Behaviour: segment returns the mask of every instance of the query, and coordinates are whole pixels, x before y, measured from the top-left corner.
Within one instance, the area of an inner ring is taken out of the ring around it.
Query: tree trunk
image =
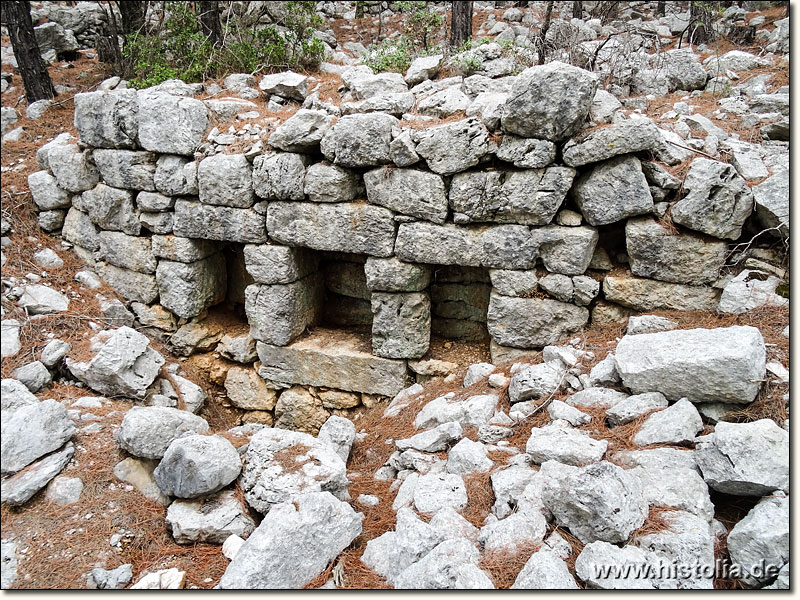
[[[577,0],[572,3],[573,4],[572,13],[573,18],[582,18],[583,8],[583,1]]]
[[[514,6],[517,7],[521,8],[525,8],[529,6],[529,1],[527,0],[519,0],[514,2]]]
[[[45,63],[41,56],[33,28],[30,12],[31,8],[28,0],[12,0],[4,3],[5,23],[8,29],[14,53],[26,92],[26,97],[29,104],[42,99],[52,99],[55,95],[55,91]]]
[[[473,1],[454,1],[452,4],[451,29],[450,36],[450,46],[454,48],[461,48],[467,40],[471,40],[472,36],[472,23]]]
[[[356,1],[355,4],[355,19],[359,19],[364,17],[365,6],[365,2],[363,1]]]
[[[545,48],[545,41],[547,32],[549,29],[552,18],[553,2],[552,0],[547,2],[546,7],[545,16],[539,36],[538,60],[538,64],[541,65],[545,64],[546,55]]]
[[[209,39],[213,47],[221,44],[222,40],[221,24],[219,16],[219,4],[218,0],[204,0],[199,2],[200,16],[201,25],[204,33]]]
[[[659,0],[657,4],[657,16],[665,16],[665,12],[666,2],[662,0]]]
[[[129,34],[144,30],[145,21],[145,17],[147,6],[147,2],[142,0],[125,0],[117,2],[121,17],[121,25],[122,29],[121,33],[125,36]]]

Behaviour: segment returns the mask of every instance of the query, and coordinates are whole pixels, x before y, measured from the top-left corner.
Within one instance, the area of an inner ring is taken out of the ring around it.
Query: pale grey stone
[[[407,439],[396,440],[395,444],[400,451],[412,449],[424,452],[438,452],[446,450],[453,442],[462,436],[462,427],[456,422],[447,422],[436,427],[430,430],[419,433]]]
[[[653,567],[655,557],[650,553],[630,545],[622,547],[603,541],[593,541],[585,546],[575,562],[575,570],[578,577],[587,587],[595,589],[642,589],[649,590],[654,589],[654,582],[649,578],[634,575],[638,570],[642,571]],[[609,567],[618,569],[618,572],[610,571]]]
[[[658,391],[674,402],[684,397],[696,402],[725,402],[743,404],[754,400],[760,388],[765,371],[765,350],[763,338],[757,329],[747,326],[733,326],[728,328],[681,330],[626,336],[618,343],[615,355],[617,369],[625,386],[635,393]]]
[[[639,445],[647,445],[660,443],[679,444],[690,442],[694,442],[696,436],[703,428],[702,420],[697,410],[689,400],[683,398],[668,408],[654,413],[644,422],[634,437],[634,442]]]
[[[25,285],[22,290],[22,294],[17,301],[20,307],[24,308],[28,314],[35,315],[56,313],[66,311],[69,306],[69,299],[65,295],[58,291],[45,285],[37,284],[33,285]]]
[[[250,208],[255,201],[253,182],[254,178],[253,169],[244,154],[218,154],[204,159],[198,164],[198,184],[200,201],[206,204],[239,208]]]
[[[138,94],[139,111],[138,116],[138,142],[144,149],[163,154],[192,155],[200,145],[206,132],[209,120],[208,109],[202,101],[192,98],[186,98],[170,94],[141,90]]]
[[[433,514],[446,507],[459,511],[467,506],[467,496],[465,484],[461,476],[454,474],[439,474],[432,473],[421,475],[417,481],[413,494],[413,500],[414,506],[420,513]]]
[[[498,396],[494,394],[488,394],[472,396],[463,401],[453,401],[451,396],[446,394],[428,402],[418,414],[414,422],[416,428],[431,428],[443,423],[456,422],[466,426],[479,427],[489,422],[497,411]]]
[[[519,137],[511,134],[505,134],[497,151],[497,157],[501,160],[512,163],[519,168],[540,169],[554,163],[556,154],[556,144],[547,140]]]
[[[777,228],[778,232],[784,237],[788,236],[789,230],[789,198],[788,193],[789,171],[785,167],[776,171],[773,175],[760,184],[751,188],[755,203],[756,217],[765,228]]]
[[[589,114],[591,120],[597,123],[608,123],[612,122],[615,112],[622,107],[622,103],[612,94],[603,89],[598,89],[591,104]]]
[[[38,393],[51,384],[52,378],[47,368],[44,364],[39,361],[33,361],[17,368],[12,371],[12,377],[24,385],[33,393]]]
[[[522,298],[505,296],[492,292],[487,317],[487,327],[491,336],[498,344],[520,348],[542,347],[554,343],[579,330],[588,322],[589,314],[587,309],[555,300],[538,298]]]
[[[724,313],[743,314],[751,310],[764,306],[771,306],[775,307],[788,306],[790,300],[775,293],[777,288],[783,282],[779,278],[761,271],[751,270],[744,270],[728,282],[723,289],[719,304],[719,311]]]
[[[639,161],[635,156],[620,156],[594,166],[592,170],[578,178],[573,187],[572,194],[585,219],[592,225],[607,225],[635,215],[653,213],[653,200]]]
[[[154,473],[155,481],[164,494],[181,498],[194,498],[219,491],[237,478],[241,470],[241,460],[235,447],[226,439],[218,436],[188,435],[176,439],[170,443]]]
[[[148,238],[127,235],[121,232],[107,231],[101,231],[99,235],[100,245],[99,258],[119,267],[143,273],[155,273],[157,263],[153,253],[150,239]]]
[[[91,570],[86,576],[86,588],[91,589],[110,590],[123,589],[131,582],[133,575],[132,564],[128,563],[120,566],[112,570],[109,570],[98,567]]]
[[[395,588],[400,589],[494,589],[494,585],[488,575],[477,566],[480,555],[477,549],[468,540],[461,538],[443,541],[419,561],[408,567],[395,577]]]
[[[626,332],[629,335],[633,335],[645,333],[654,333],[662,331],[669,331],[678,328],[678,323],[667,318],[654,315],[642,315],[640,316],[631,316],[628,321]]]
[[[146,212],[166,212],[173,208],[174,204],[174,198],[153,192],[143,191],[136,196],[136,204],[139,209]]]
[[[344,167],[363,167],[374,166],[391,162],[389,147],[391,142],[392,130],[399,126],[399,121],[393,116],[381,113],[344,115],[327,132],[321,142],[321,149],[326,158],[335,164]]]
[[[547,529],[547,522],[544,516],[540,512],[533,510],[520,510],[498,521],[493,516],[487,517],[487,524],[481,528],[478,538],[478,542],[483,548],[484,552],[505,552],[511,554],[517,554],[525,547],[532,544],[541,544]]]
[[[320,162],[309,166],[306,170],[302,192],[313,202],[347,202],[356,199],[362,187],[358,175],[341,167],[324,162]]]
[[[421,291],[428,287],[431,279],[431,271],[428,266],[402,262],[396,258],[380,258],[368,257],[364,265],[364,271],[366,278],[366,284],[369,289],[374,291],[395,292],[408,292]]]
[[[322,572],[361,532],[362,515],[327,492],[302,494],[293,502],[285,502],[274,507],[248,539],[230,563],[219,584],[221,589],[270,589],[301,588]]]
[[[259,87],[267,96],[275,94],[282,97],[302,102],[308,95],[308,77],[304,75],[291,71],[287,71],[279,73],[267,74],[260,80]]]
[[[405,75],[405,82],[409,85],[415,85],[425,80],[433,78],[436,74],[444,57],[441,53],[429,56],[422,56],[414,59],[411,63]]]
[[[477,119],[471,118],[461,121],[432,127],[415,133],[416,151],[425,160],[432,171],[441,175],[451,175],[475,165],[489,152],[488,136],[485,128]]]
[[[558,400],[553,400],[548,407],[548,412],[552,420],[564,420],[576,427],[587,424],[592,421],[590,416],[576,408]]]
[[[556,225],[550,225],[542,228],[531,229],[530,243],[534,246],[536,252],[541,258],[544,265],[548,271],[569,275],[579,275],[585,272],[591,261],[599,236],[597,230],[592,227],[563,227]]]
[[[131,191],[114,188],[101,183],[92,189],[84,192],[80,200],[80,206],[75,206],[88,214],[92,222],[102,229],[118,231],[132,235],[140,235],[141,225],[137,216],[134,203],[134,196]]]
[[[510,589],[518,590],[529,589],[548,589],[552,590],[579,589],[565,562],[553,551],[548,548],[541,548],[532,554],[517,577]]]
[[[414,95],[409,92],[400,92],[375,95],[363,100],[352,102],[344,102],[339,106],[343,115],[347,115],[363,113],[386,113],[397,117],[401,116],[409,111],[414,107],[415,99]]]
[[[99,249],[99,238],[97,229],[87,214],[72,206],[68,211],[64,220],[62,231],[62,237],[68,241],[89,251],[95,251]]]
[[[333,415],[327,419],[320,429],[317,439],[330,445],[336,452],[345,464],[348,462],[351,449],[356,437],[356,432],[355,427],[352,421],[344,417]]]
[[[463,382],[463,387],[469,387],[487,376],[495,370],[495,366],[490,363],[477,363],[469,366],[465,374]]]
[[[255,209],[246,209],[208,205],[199,202],[179,199],[175,203],[174,226],[174,234],[182,237],[243,243],[264,243],[267,239],[264,214]]]
[[[160,260],[156,272],[156,279],[159,289],[160,303],[173,313],[183,318],[195,317],[211,306],[223,301],[227,290],[226,283],[226,268],[224,256],[218,253],[198,261],[189,263]]]
[[[154,176],[154,184],[157,191],[168,196],[196,195],[199,193],[197,179],[197,162],[181,156],[171,155],[160,155],[156,163],[156,170]]]
[[[489,459],[486,447],[482,443],[473,441],[467,438],[463,438],[450,449],[446,466],[446,472],[461,475],[466,475],[472,473],[485,473],[490,471],[494,465],[493,461]]]
[[[48,500],[56,504],[63,505],[71,504],[79,500],[84,487],[82,480],[76,477],[57,476],[48,484],[45,495]]]
[[[151,191],[155,191],[154,180],[156,156],[151,152],[109,149],[97,149],[92,152],[92,157],[105,183],[116,188]]]
[[[397,293],[373,292],[371,298],[371,307],[373,315],[372,330],[372,342],[373,352],[378,356],[389,358],[419,358],[428,351],[430,340],[431,306],[429,295],[425,292]]]
[[[638,311],[646,311],[666,309],[673,310],[712,311],[718,307],[720,291],[709,286],[694,286],[662,282],[648,279],[625,276],[607,275],[603,281],[603,291],[606,299]]]
[[[289,152],[301,152],[311,150],[318,146],[335,118],[323,110],[313,110],[301,108],[275,130],[269,138],[269,144],[274,147]]]
[[[22,505],[32,498],[37,492],[43,488],[57,475],[61,472],[74,455],[74,448],[72,443],[68,442],[63,449],[53,453],[34,463],[22,471],[11,477],[5,478],[2,482],[2,503],[7,505],[16,506]],[[4,443],[3,447],[4,453],[9,449]],[[51,399],[45,402],[56,402]]]
[[[287,284],[266,285],[254,284],[247,287],[245,291],[245,309],[251,328],[251,335],[257,340],[281,346],[287,345],[304,331],[306,327],[316,322],[320,305],[324,292],[321,280],[317,274],[311,274],[300,280]]]
[[[570,428],[563,428],[552,425],[539,428],[534,427],[526,444],[526,452],[533,464],[541,464],[551,460],[570,465],[578,466],[600,461],[605,454],[608,444],[605,440],[595,440],[584,431]]]
[[[113,92],[100,91],[76,94],[74,98],[75,113],[74,123],[82,142],[95,148],[135,148],[137,143],[138,125],[138,99],[136,90],[118,90]]]
[[[270,200],[304,200],[304,188],[305,168],[309,160],[305,155],[290,153],[269,153],[256,157],[253,163],[252,175],[255,194],[262,198]],[[201,179],[201,193],[202,191],[202,177]]]
[[[756,585],[765,583],[775,576],[781,567],[789,562],[789,546],[790,542],[789,519],[790,502],[788,497],[766,497],[759,502],[744,518],[736,524],[728,535],[727,542],[732,564],[743,570],[743,579],[751,585]]]
[[[267,244],[261,245],[246,245],[244,249],[244,258],[247,271],[253,278],[256,283],[271,284],[284,284],[299,280],[315,271],[317,267],[317,260],[307,249]]]
[[[372,170],[364,174],[364,180],[368,202],[379,205],[394,211],[438,223],[444,223],[447,216],[448,206],[444,182],[439,175],[415,169],[398,169],[385,167]]]
[[[643,415],[655,410],[667,408],[668,402],[666,398],[660,392],[648,392],[650,393],[637,394],[624,398],[617,402],[606,411],[606,417],[609,425],[614,426],[622,425],[630,422]]]
[[[67,211],[65,210],[51,210],[47,211],[40,211],[37,217],[37,222],[40,228],[47,232],[54,232],[62,229]]]
[[[105,263],[98,263],[97,268],[98,272],[104,281],[127,300],[148,304],[156,301],[158,297],[158,288],[155,276],[121,268]]]
[[[565,144],[562,153],[565,164],[575,167],[606,160],[620,155],[652,150],[661,143],[660,133],[654,123],[648,119],[632,119],[603,128],[598,129],[585,136],[571,140]]]
[[[5,415],[9,416],[18,409],[24,406],[38,404],[39,400],[23,383],[11,378],[2,378],[2,394],[0,394],[0,402],[2,402],[2,410]]]
[[[54,400],[48,399],[43,401],[20,406],[11,413],[4,411],[2,422],[2,474],[7,475],[19,471],[37,459],[59,448],[72,437],[76,430],[74,423],[68,417],[66,408]],[[58,473],[60,469],[52,474],[37,490],[41,488]]]
[[[160,459],[164,456],[172,442],[187,433],[204,434],[209,432],[208,423],[202,418],[185,411],[167,407],[151,407],[133,406],[125,415],[116,436],[117,443],[126,451],[135,456],[148,459]]]
[[[508,391],[511,404],[524,401],[545,398],[555,393],[564,384],[565,366],[559,361],[551,361],[534,365],[526,366],[515,372],[511,379]]]
[[[170,261],[190,263],[202,260],[210,256],[216,252],[219,247],[212,242],[200,239],[194,239],[169,235],[164,236],[160,235],[155,235],[151,237],[153,254],[158,258]]]
[[[34,202],[40,211],[46,211],[55,209],[66,208],[71,206],[70,194],[58,186],[56,178],[51,175],[46,171],[38,171],[28,175],[28,185]]]

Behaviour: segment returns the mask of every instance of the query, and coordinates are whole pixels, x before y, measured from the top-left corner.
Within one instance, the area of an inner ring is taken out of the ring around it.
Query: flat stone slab
[[[259,342],[256,347],[262,364],[258,374],[267,379],[279,383],[312,385],[385,396],[394,396],[406,387],[407,361],[381,358],[372,355],[370,343],[356,335],[336,331],[335,336],[323,329],[316,329],[314,333],[286,346],[277,346]]]

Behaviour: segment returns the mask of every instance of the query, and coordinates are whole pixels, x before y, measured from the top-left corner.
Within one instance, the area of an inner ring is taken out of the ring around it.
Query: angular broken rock
[[[461,476],[454,474],[427,474],[419,477],[414,488],[413,495],[414,507],[421,513],[433,514],[446,507],[459,511],[467,506],[467,496],[465,484]]]
[[[403,570],[395,579],[395,589],[494,589],[494,585],[488,575],[477,566],[480,558],[480,554],[473,544],[464,538],[457,538],[442,542],[432,550],[422,559]]]
[[[550,460],[554,460],[564,464],[579,466],[600,461],[605,454],[608,444],[607,440],[596,440],[582,430],[558,427],[552,425],[540,428],[534,427],[526,444],[526,452],[534,464],[541,464]]]
[[[248,504],[256,510],[264,514],[268,513],[275,505],[296,499],[312,492],[329,492],[339,498],[345,498],[348,485],[345,463],[329,444],[305,433],[265,427],[252,436],[248,446],[242,478],[242,484]]]
[[[589,588],[600,589],[654,589],[654,583],[651,577],[641,576],[637,571],[646,573],[648,568],[653,567],[655,556],[634,546],[625,546],[621,548],[605,541],[594,541],[585,546],[575,562],[575,570],[577,575]]]
[[[741,404],[752,402],[758,393],[765,373],[766,351],[763,338],[758,329],[748,326],[735,326],[726,328],[679,330],[656,333],[624,336],[617,346],[615,357],[617,368],[624,385],[636,394],[657,391],[673,401],[688,397],[692,402],[723,402]]]
[[[777,490],[789,490],[789,433],[770,419],[762,419],[751,423],[738,423],[718,422],[713,433],[697,440],[697,463],[705,480],[712,489],[726,494],[752,496],[763,496]]]
[[[155,480],[161,490],[167,495],[182,498],[193,498],[216,492],[235,480],[241,471],[241,460],[235,447],[226,439],[218,436],[188,435],[174,440],[169,446],[154,473]]]
[[[774,577],[783,565],[789,562],[790,520],[790,497],[765,497],[740,521],[734,526],[726,539],[732,563],[742,569],[743,579],[752,586],[765,583]]]
[[[650,393],[638,394],[627,397],[617,402],[606,411],[606,418],[609,424],[614,427],[628,423],[643,415],[653,411],[654,410],[667,408],[669,404],[666,398],[660,392],[648,392]]]
[[[506,552],[514,555],[528,545],[541,543],[547,531],[547,521],[540,511],[532,510],[519,510],[501,520],[496,520],[492,517],[487,518],[487,524],[479,531],[478,540],[485,552]]]
[[[439,452],[447,449],[450,444],[462,436],[462,427],[456,422],[447,422],[438,426],[433,429],[416,434],[410,438],[397,440],[396,445],[399,450],[413,449],[424,452]]]
[[[678,444],[694,442],[696,436],[703,428],[702,418],[693,404],[688,399],[684,398],[667,408],[654,413],[644,422],[634,437],[634,442],[639,445],[647,445],[661,443]]]
[[[74,455],[74,445],[69,441],[62,449],[36,462],[17,474],[2,481],[1,503],[16,506],[24,504],[61,472]]]
[[[175,541],[179,544],[201,543],[222,544],[232,535],[247,537],[257,526],[247,513],[246,509],[231,490],[207,497],[194,500],[177,500],[171,503],[167,511],[166,522]]]
[[[344,417],[333,415],[321,426],[318,434],[317,439],[330,445],[337,453],[344,463],[347,463],[354,440],[355,442],[356,432],[355,427],[352,421]]]
[[[91,351],[95,354],[90,360],[81,362],[67,357],[66,364],[72,375],[92,389],[106,396],[120,396],[138,399],[144,399],[147,388],[153,383],[165,361],[161,354],[150,347],[148,337],[125,325],[116,330],[108,330],[98,333],[92,340]]]
[[[148,407],[134,406],[125,415],[116,435],[116,439],[121,448],[135,456],[151,459],[161,459],[172,442],[186,433],[206,434],[209,430],[208,424],[204,419],[189,412],[169,407]]]
[[[285,502],[275,506],[251,535],[230,563],[220,581],[219,588],[224,589],[300,589],[322,572],[362,531],[361,521],[363,516],[328,492],[309,492],[298,497],[292,502]]]
[[[2,429],[0,442],[2,446],[1,457],[1,467],[3,475],[14,473],[22,469],[37,459],[59,448],[72,437],[76,430],[75,425],[69,417],[66,408],[56,400],[48,399],[43,401],[24,405],[11,412],[4,410],[0,425]],[[41,485],[44,485],[59,472],[57,471]]]
[[[560,389],[564,383],[564,377],[567,371],[564,365],[559,359],[547,362],[529,366],[519,370],[512,376],[508,391],[511,404],[528,400],[537,399],[550,396]]]
[[[518,575],[510,589],[518,590],[527,589],[547,589],[554,590],[579,589],[565,562],[551,549],[543,547],[532,554]]]

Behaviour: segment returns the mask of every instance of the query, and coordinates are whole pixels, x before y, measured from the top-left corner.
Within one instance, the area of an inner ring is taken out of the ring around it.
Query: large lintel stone
[[[179,236],[193,238],[244,243],[265,243],[267,238],[264,213],[260,204],[248,209],[209,205],[194,201],[184,200],[177,200],[175,204],[174,227],[174,233]]]
[[[553,344],[579,330],[588,322],[589,312],[586,308],[550,299],[513,297],[505,296],[492,292],[487,317],[487,328],[494,341],[499,345],[523,348],[542,347]]]

